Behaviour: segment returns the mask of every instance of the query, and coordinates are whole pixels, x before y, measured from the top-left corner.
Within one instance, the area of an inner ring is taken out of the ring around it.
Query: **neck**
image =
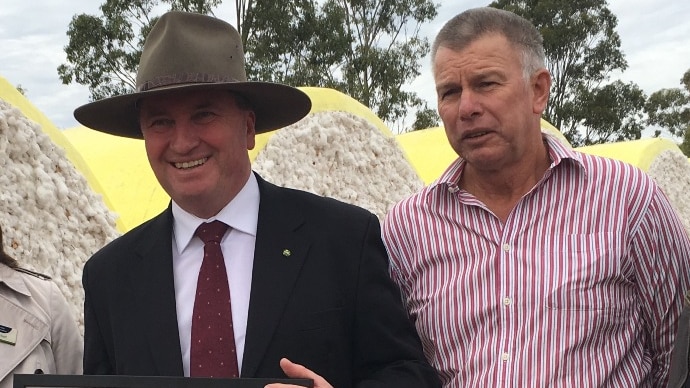
[[[522,160],[509,166],[496,169],[481,169],[471,165],[466,165],[459,183],[459,187],[470,193],[485,204],[492,212],[504,222],[519,200],[527,193],[541,180],[551,163],[545,144],[533,153],[534,157]]]

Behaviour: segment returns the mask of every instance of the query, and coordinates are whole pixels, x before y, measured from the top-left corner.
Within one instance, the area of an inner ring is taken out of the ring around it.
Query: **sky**
[[[57,67],[66,62],[64,48],[68,42],[66,31],[73,16],[82,13],[100,15],[98,7],[106,0],[4,0],[0,10],[0,75],[14,85],[19,85],[24,89],[29,100],[59,128],[66,129],[79,125],[73,117],[72,112],[76,107],[89,102],[88,87],[77,84],[63,85],[58,76]],[[628,62],[628,70],[614,76],[626,82],[635,82],[648,94],[660,89],[680,87],[680,78],[690,66],[690,0],[608,0],[609,8],[618,18],[617,31],[621,38],[623,51]],[[433,39],[445,21],[466,9],[488,5],[488,1],[466,0],[441,0],[438,15],[433,21],[424,25],[421,30],[421,35]],[[415,90],[432,108],[436,108],[436,98],[428,58],[422,58],[420,76],[408,85],[409,90]],[[216,11],[216,15],[234,24],[234,1],[226,0]]]

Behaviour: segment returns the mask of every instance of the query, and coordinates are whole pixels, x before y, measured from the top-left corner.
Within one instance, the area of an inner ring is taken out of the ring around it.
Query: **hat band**
[[[224,75],[203,73],[178,73],[180,74],[175,74],[160,76],[156,77],[141,84],[137,87],[137,92],[141,92],[159,88],[173,85],[197,83],[213,83],[234,82],[238,82],[240,81],[228,75]]]

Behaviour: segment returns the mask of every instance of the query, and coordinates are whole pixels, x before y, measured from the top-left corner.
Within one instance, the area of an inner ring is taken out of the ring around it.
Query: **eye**
[[[211,122],[216,116],[215,112],[209,111],[201,111],[194,113],[194,114],[192,118],[195,123],[200,124],[205,124]]]
[[[462,93],[460,88],[452,88],[441,92],[440,94],[441,100],[445,99],[454,95]]]
[[[482,89],[485,89],[490,88],[498,84],[497,83],[497,82],[490,80],[483,80],[478,83],[478,87]]]
[[[173,120],[166,118],[154,118],[150,120],[149,121],[147,126],[148,128],[157,129],[162,129],[170,127],[174,124]]]

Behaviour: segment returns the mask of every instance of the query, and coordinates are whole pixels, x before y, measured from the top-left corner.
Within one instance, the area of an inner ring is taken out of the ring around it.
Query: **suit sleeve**
[[[83,369],[84,374],[89,375],[106,375],[115,374],[114,367],[111,362],[107,350],[106,344],[102,334],[95,308],[94,294],[89,280],[89,264],[88,261],[83,271],[82,282],[85,293],[84,312],[84,324],[85,328],[84,337],[84,346]]]
[[[390,278],[388,270],[388,258],[380,234],[380,226],[377,218],[371,214],[362,245],[360,260],[359,283],[357,287],[356,336],[354,365],[359,374],[357,387],[362,388],[384,387],[411,388],[436,387],[441,386],[435,371],[427,362],[424,356],[420,340],[403,307],[399,291]]]

